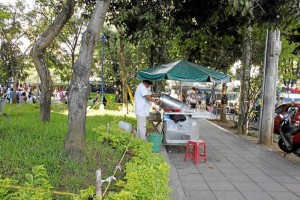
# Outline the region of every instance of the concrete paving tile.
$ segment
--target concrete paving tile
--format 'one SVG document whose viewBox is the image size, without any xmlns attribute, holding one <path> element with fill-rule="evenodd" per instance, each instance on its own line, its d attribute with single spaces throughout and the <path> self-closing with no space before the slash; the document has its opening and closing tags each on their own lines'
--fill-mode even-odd
<svg viewBox="0 0 300 200">
<path fill-rule="evenodd" d="M 217 147 L 219 146 L 214 146 L 214 150 L 213 148 L 214 151 L 222 154 L 222 156 L 224 152 L 228 151 L 228 154 L 230 150 L 233 154 L 234 152 L 228 148 L 224 147 L 219 147 L 221 146 Z"/>
<path fill-rule="evenodd" d="M 173 159 L 172 159 L 175 164 L 184 164 L 185 163 L 184 159 L 184 155 L 179 156 L 181 157 L 173 157 Z"/>
<path fill-rule="evenodd" d="M 216 166 L 212 165 L 208 165 L 204 166 L 202 165 L 200 166 L 199 164 L 197 168 L 199 173 L 202 174 L 220 174 L 222 173 Z"/>
<path fill-rule="evenodd" d="M 241 169 L 257 169 L 257 167 L 255 167 L 251 162 L 245 161 L 247 162 L 234 162 L 233 164 L 237 167 Z"/>
<path fill-rule="evenodd" d="M 276 192 L 269 192 L 269 193 L 273 198 L 275 200 L 298 200 L 300 199 L 300 195 L 298 195 L 298 196 L 290 192 L 278 192 L 274 191 Z"/>
<path fill-rule="evenodd" d="M 246 192 L 242 192 L 242 195 L 248 200 L 273 200 L 273 198 L 266 192 L 262 192 L 256 191 L 252 192 L 244 191 Z"/>
<path fill-rule="evenodd" d="M 230 152 L 222 151 L 221 150 L 222 154 L 223 155 L 227 158 L 240 158 L 245 160 L 245 158 L 237 152 L 232 152 L 234 151 Z"/>
<path fill-rule="evenodd" d="M 187 190 L 186 192 L 185 190 L 186 198 L 185 200 L 198 200 L 202 199 L 209 200 L 217 200 L 217 199 L 213 193 L 214 192 L 208 191 L 195 191 Z"/>
<path fill-rule="evenodd" d="M 208 153 L 207 152 L 209 162 L 216 163 L 220 163 L 227 162 L 229 161 L 220 154 L 215 155 L 213 156 Z"/>
<path fill-rule="evenodd" d="M 183 169 L 187 168 L 187 164 L 183 163 L 185 164 L 179 164 L 173 163 L 176 169 Z"/>
<path fill-rule="evenodd" d="M 270 169 L 275 168 L 275 166 L 268 163 L 262 160 L 259 160 L 255 161 L 254 159 L 251 159 L 247 161 L 249 162 L 254 166 L 260 169 Z"/>
<path fill-rule="evenodd" d="M 240 192 L 234 191 L 214 191 L 214 193 L 218 200 L 246 200 L 246 199 Z"/>
<path fill-rule="evenodd" d="M 298 181 L 296 177 L 293 177 L 285 175 L 272 175 L 271 177 L 278 182 L 282 183 L 284 186 L 284 183 L 298 183 L 300 182 L 300 178 Z"/>
<path fill-rule="evenodd" d="M 204 182 L 204 181 L 203 177 L 199 174 L 188 174 L 186 175 L 179 175 L 180 180 L 183 181 L 200 181 Z"/>
<path fill-rule="evenodd" d="M 241 174 L 243 175 L 237 174 L 226 174 L 227 179 L 232 182 L 253 182 L 248 176 Z"/>
<path fill-rule="evenodd" d="M 290 166 L 290 162 L 286 160 L 285 159 L 278 156 L 274 157 L 269 157 L 266 155 L 263 159 L 268 163 L 272 165 L 272 166 L 276 166 L 276 168 L 283 169 L 281 168 L 286 168 L 289 164 Z M 272 154 L 269 155 L 272 156 Z"/>
<path fill-rule="evenodd" d="M 200 191 L 204 190 L 209 191 L 210 189 L 206 183 L 206 182 L 193 181 L 187 180 L 183 180 L 181 181 L 183 189 L 186 190 L 197 190 L 199 191 L 202 190 Z"/>
<path fill-rule="evenodd" d="M 231 162 L 228 161 L 224 162 L 214 162 L 214 163 L 218 168 L 229 167 L 235 167 L 235 165 Z"/>
<path fill-rule="evenodd" d="M 254 157 L 256 158 L 248 158 L 246 159 L 254 165 L 257 166 L 272 168 L 275 168 L 275 166 L 267 162 L 263 159 L 258 157 Z"/>
<path fill-rule="evenodd" d="M 220 168 L 220 171 L 226 175 L 231 174 L 239 175 L 243 175 L 243 173 L 239 168 L 235 167 L 222 167 L 224 168 Z"/>
<path fill-rule="evenodd" d="M 249 163 L 246 159 L 239 157 L 228 157 L 227 159 L 234 164 L 241 163 L 248 163 L 248 165 L 251 165 L 251 163 Z"/>
<path fill-rule="evenodd" d="M 228 181 L 227 177 L 223 174 L 204 174 L 202 175 L 205 181 L 210 181 L 208 182 L 212 181 L 215 181 L 224 182 Z"/>
<path fill-rule="evenodd" d="M 250 161 L 255 159 L 256 160 L 259 158 L 255 155 L 247 151 L 245 152 L 246 151 L 241 151 L 237 153 L 242 156 L 247 160 Z"/>
<path fill-rule="evenodd" d="M 296 183 L 286 183 L 282 185 L 290 191 L 294 193 L 300 193 L 300 182 Z"/>
<path fill-rule="evenodd" d="M 284 172 L 278 169 L 274 168 L 261 167 L 260 169 L 266 174 L 269 175 L 271 175 L 271 177 L 276 176 L 274 175 L 280 176 L 278 175 L 282 176 L 286 175 Z"/>
<path fill-rule="evenodd" d="M 236 191 L 236 189 L 231 182 L 227 181 L 222 182 L 218 181 L 219 182 L 215 182 L 209 181 L 211 182 L 207 182 L 207 183 L 212 191 Z"/>
<path fill-rule="evenodd" d="M 241 170 L 247 175 L 251 176 L 252 175 L 264 175 L 264 172 L 259 169 L 251 168 L 242 168 Z"/>
<path fill-rule="evenodd" d="M 228 148 L 229 149 L 223 149 L 219 148 L 221 149 L 216 148 L 221 152 L 223 153 L 221 154 L 227 157 L 241 157 L 241 155 L 240 155 L 236 152 Z"/>
<path fill-rule="evenodd" d="M 253 180 L 253 181 L 258 183 L 267 182 L 274 182 L 276 181 L 269 176 L 267 175 L 249 175 L 249 178 Z"/>
<path fill-rule="evenodd" d="M 232 182 L 232 184 L 236 187 L 238 191 L 245 192 L 263 191 L 263 188 L 262 188 L 255 183 L 253 182 Z"/>
<path fill-rule="evenodd" d="M 272 183 L 258 183 L 259 186 L 262 187 L 265 191 L 270 192 L 276 191 L 280 192 L 280 191 L 284 192 L 288 192 L 288 190 L 284 187 L 278 183 L 276 182 Z"/>
<path fill-rule="evenodd" d="M 293 176 L 293 178 L 298 179 L 296 180 L 300 181 L 300 176 Z"/>
<path fill-rule="evenodd" d="M 177 169 L 177 173 L 180 175 L 194 174 L 198 174 L 200 172 L 196 169 L 198 168 L 185 168 L 183 169 Z"/>
<path fill-rule="evenodd" d="M 259 163 L 264 164 L 268 164 L 270 167 L 270 164 L 266 163 L 266 161 L 261 158 L 256 156 L 255 154 L 253 157 L 245 157 L 246 160 L 254 164 L 257 163 L 258 164 Z"/>
<path fill-rule="evenodd" d="M 300 167 L 299 166 L 297 167 L 292 167 L 287 169 L 283 168 L 281 170 L 287 174 L 291 176 L 299 176 Z"/>
</svg>

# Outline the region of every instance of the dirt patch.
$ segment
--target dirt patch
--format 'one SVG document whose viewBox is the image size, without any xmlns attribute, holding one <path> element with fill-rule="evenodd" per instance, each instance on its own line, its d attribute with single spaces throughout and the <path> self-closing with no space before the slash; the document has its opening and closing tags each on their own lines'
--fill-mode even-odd
<svg viewBox="0 0 300 200">
<path fill-rule="evenodd" d="M 300 165 L 300 158 L 293 154 L 290 154 L 285 155 L 285 152 L 282 151 L 278 146 L 277 142 L 275 140 L 272 145 L 268 146 L 263 144 L 258 144 L 258 138 L 253 136 L 246 136 L 242 135 L 239 137 L 242 137 L 255 144 L 260 145 L 260 146 L 281 156 L 293 163 L 296 164 Z M 208 120 L 215 124 L 219 126 L 232 133 L 232 134 L 236 134 L 237 132 L 237 130 L 235 122 L 231 120 L 227 120 L 226 122 L 223 122 L 217 119 L 212 119 L 214 120 Z M 250 135 L 254 135 L 258 133 L 258 130 L 249 130 Z"/>
</svg>

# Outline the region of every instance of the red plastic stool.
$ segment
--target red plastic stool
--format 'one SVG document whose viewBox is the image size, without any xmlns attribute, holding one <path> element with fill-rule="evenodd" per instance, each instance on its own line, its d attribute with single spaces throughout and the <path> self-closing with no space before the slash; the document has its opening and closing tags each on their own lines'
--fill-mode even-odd
<svg viewBox="0 0 300 200">
<path fill-rule="evenodd" d="M 186 147 L 186 151 L 184 160 L 186 161 L 187 158 L 190 158 L 194 160 L 195 165 L 198 165 L 201 159 L 205 160 L 205 164 L 207 162 L 206 147 L 206 142 L 201 140 L 189 140 Z M 203 152 L 201 155 L 201 146 L 203 146 Z M 192 153 L 190 153 L 190 147 L 192 147 Z"/>
</svg>

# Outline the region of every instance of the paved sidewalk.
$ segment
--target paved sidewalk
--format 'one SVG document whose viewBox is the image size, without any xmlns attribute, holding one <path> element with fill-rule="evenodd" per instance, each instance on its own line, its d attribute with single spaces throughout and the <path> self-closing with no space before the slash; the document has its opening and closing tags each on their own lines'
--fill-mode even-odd
<svg viewBox="0 0 300 200">
<path fill-rule="evenodd" d="M 170 196 L 170 200 L 266 200 L 300 200 L 300 166 L 292 163 L 271 151 L 250 142 L 243 138 L 233 134 L 204 119 L 198 119 L 201 127 L 200 134 L 200 139 L 206 141 L 207 147 L 208 163 L 201 162 L 196 167 L 191 159 L 184 161 L 185 148 L 182 146 L 168 146 L 162 149 L 162 154 L 171 165 L 170 186 L 173 190 Z"/>
</svg>

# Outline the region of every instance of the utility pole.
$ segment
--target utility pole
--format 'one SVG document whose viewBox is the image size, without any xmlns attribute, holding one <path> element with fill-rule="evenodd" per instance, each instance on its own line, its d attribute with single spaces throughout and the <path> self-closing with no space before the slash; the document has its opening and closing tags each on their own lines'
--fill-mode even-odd
<svg viewBox="0 0 300 200">
<path fill-rule="evenodd" d="M 101 80 L 101 103 L 99 108 L 101 109 L 99 110 L 104 110 L 104 44 L 108 43 L 107 42 L 107 37 L 104 35 L 103 34 L 100 38 L 100 40 L 102 43 L 102 63 L 101 67 L 102 71 Z"/>
<path fill-rule="evenodd" d="M 280 32 L 277 28 L 275 31 L 267 31 L 266 42 L 265 56 L 264 69 L 263 89 L 262 96 L 262 103 L 260 119 L 259 132 L 259 144 L 271 145 L 273 142 L 274 120 L 275 108 L 276 89 L 276 85 L 278 69 L 278 62 L 281 49 Z"/>
</svg>

